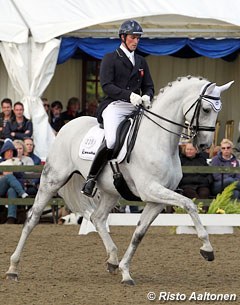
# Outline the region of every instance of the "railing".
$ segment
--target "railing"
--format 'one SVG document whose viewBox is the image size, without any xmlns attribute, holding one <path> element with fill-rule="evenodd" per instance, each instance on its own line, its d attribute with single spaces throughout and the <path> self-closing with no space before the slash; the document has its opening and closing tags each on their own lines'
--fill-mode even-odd
<svg viewBox="0 0 240 305">
<path fill-rule="evenodd" d="M 182 166 L 183 173 L 202 173 L 206 174 L 207 173 L 211 174 L 216 173 L 221 173 L 223 177 L 227 173 L 240 173 L 240 167 L 226 167 L 204 166 Z M 8 165 L 2 165 L 0 168 L 1 173 L 5 171 L 8 172 L 28 172 L 28 178 L 32 177 L 36 178 L 36 173 L 39 173 L 38 178 L 43 170 L 43 165 L 24 166 Z M 6 205 L 10 204 L 21 205 L 32 205 L 34 202 L 34 198 L 12 198 L 14 199 L 6 198 L 0 198 L 0 205 Z M 60 198 L 52 198 L 48 203 L 49 206 L 64 206 L 65 204 L 63 199 L 59 197 Z M 141 206 L 145 204 L 144 202 L 134 201 L 130 202 L 121 198 L 120 203 L 122 205 L 136 205 Z M 213 199 L 200 199 L 203 203 L 209 204 Z"/>
<path fill-rule="evenodd" d="M 23 165 L 19 166 L 13 165 L 1 165 L 0 168 L 0 172 L 27 172 L 26 177 L 26 179 L 35 178 L 36 178 L 40 177 L 43 167 L 43 165 Z M 10 204 L 15 205 L 33 205 L 35 198 L 31 198 L 27 197 L 28 198 L 0 198 L 0 205 L 6 205 Z M 52 198 L 48 203 L 49 206 L 63 206 L 66 204 L 65 203 L 63 199 L 59 197 L 55 198 Z"/>
</svg>

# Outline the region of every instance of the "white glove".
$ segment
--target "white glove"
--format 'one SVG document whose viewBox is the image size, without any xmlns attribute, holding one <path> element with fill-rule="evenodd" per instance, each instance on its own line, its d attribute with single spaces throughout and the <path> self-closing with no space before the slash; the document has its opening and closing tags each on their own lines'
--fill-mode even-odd
<svg viewBox="0 0 240 305">
<path fill-rule="evenodd" d="M 142 104 L 142 97 L 139 95 L 137 93 L 136 95 L 133 91 L 130 96 L 130 101 L 134 106 L 138 106 L 138 105 Z"/>
<path fill-rule="evenodd" d="M 150 96 L 146 95 L 143 95 L 142 98 L 143 104 L 147 109 L 151 108 L 151 105 Z"/>
</svg>

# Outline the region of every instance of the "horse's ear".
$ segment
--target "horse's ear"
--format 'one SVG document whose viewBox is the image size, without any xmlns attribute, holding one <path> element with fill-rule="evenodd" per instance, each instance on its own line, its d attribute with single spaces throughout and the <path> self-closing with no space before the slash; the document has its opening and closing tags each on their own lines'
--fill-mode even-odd
<svg viewBox="0 0 240 305">
<path fill-rule="evenodd" d="M 206 90 L 205 95 L 210 95 L 212 93 L 216 86 L 216 83 L 212 83 L 212 84 L 208 86 Z"/>
<path fill-rule="evenodd" d="M 222 92 L 228 89 L 234 82 L 235 81 L 231 81 L 225 84 L 226 85 L 219 86 L 220 93 L 221 92 Z"/>
</svg>

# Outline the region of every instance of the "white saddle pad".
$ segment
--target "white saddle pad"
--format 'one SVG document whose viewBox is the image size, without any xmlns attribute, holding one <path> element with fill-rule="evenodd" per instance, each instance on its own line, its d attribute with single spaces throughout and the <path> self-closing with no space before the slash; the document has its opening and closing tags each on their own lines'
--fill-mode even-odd
<svg viewBox="0 0 240 305">
<path fill-rule="evenodd" d="M 80 158 L 87 160 L 93 160 L 98 149 L 103 141 L 104 137 L 104 130 L 97 125 L 95 126 L 93 126 L 87 133 L 82 141 L 80 145 L 79 154 Z"/>
<path fill-rule="evenodd" d="M 82 141 L 80 145 L 79 152 L 79 156 L 81 159 L 88 160 L 93 160 L 98 149 L 102 143 L 104 139 L 104 129 L 100 128 L 97 124 L 89 130 Z M 124 144 L 121 150 L 118 155 L 117 160 L 118 163 L 122 162 L 124 159 L 126 155 L 127 151 L 127 140 L 129 135 L 130 127 L 129 130 L 124 142 Z M 131 125 L 133 121 L 131 119 Z"/>
</svg>

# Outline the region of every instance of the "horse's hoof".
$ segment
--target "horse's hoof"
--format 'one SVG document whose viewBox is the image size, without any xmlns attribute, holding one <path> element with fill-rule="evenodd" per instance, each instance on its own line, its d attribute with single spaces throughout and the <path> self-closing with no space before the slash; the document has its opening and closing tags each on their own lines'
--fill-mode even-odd
<svg viewBox="0 0 240 305">
<path fill-rule="evenodd" d="M 107 262 L 107 271 L 112 274 L 116 275 L 118 272 L 118 265 L 110 264 L 112 263 Z"/>
<path fill-rule="evenodd" d="M 131 286 L 134 286 L 135 284 L 135 282 L 131 279 L 127 280 L 122 280 L 121 283 L 124 284 Z"/>
<path fill-rule="evenodd" d="M 214 254 L 213 250 L 212 252 L 210 252 L 200 249 L 200 253 L 203 257 L 205 260 L 209 261 L 213 261 L 214 259 Z"/>
<path fill-rule="evenodd" d="M 6 273 L 5 279 L 6 278 L 8 280 L 12 280 L 17 282 L 18 280 L 18 274 L 16 273 Z"/>
</svg>

